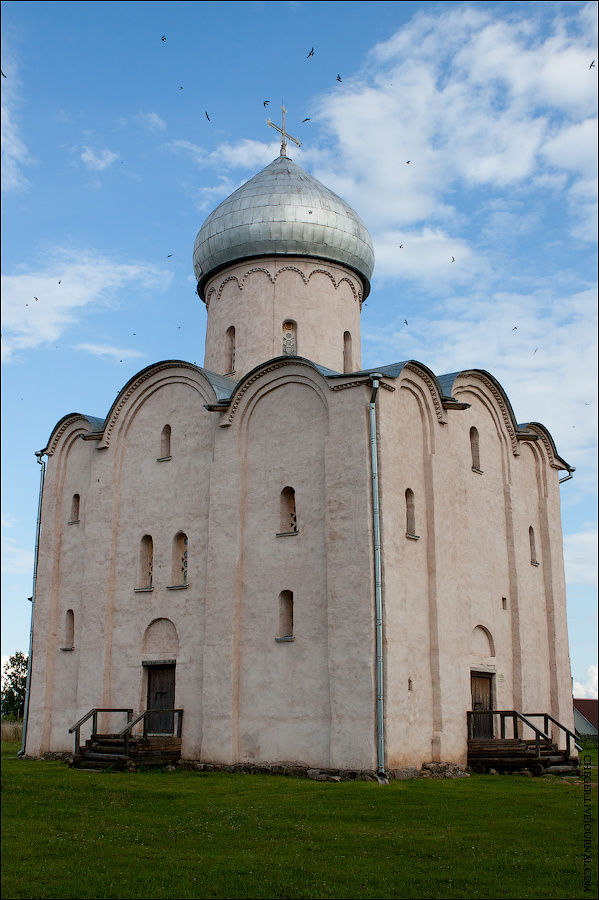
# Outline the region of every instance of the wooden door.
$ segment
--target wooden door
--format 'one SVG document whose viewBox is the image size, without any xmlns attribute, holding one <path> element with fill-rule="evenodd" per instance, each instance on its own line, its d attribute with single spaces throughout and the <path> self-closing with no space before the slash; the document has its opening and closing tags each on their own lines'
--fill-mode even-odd
<svg viewBox="0 0 599 900">
<path fill-rule="evenodd" d="M 480 714 L 472 716 L 472 738 L 485 739 L 493 738 L 493 716 L 481 714 L 485 711 L 492 709 L 492 701 L 491 676 L 477 674 L 471 673 L 472 710 Z"/>
<path fill-rule="evenodd" d="M 148 666 L 148 675 L 147 709 L 156 710 L 173 710 L 175 702 L 175 665 L 168 665 L 164 666 Z M 156 713 L 148 716 L 148 732 L 155 734 L 172 734 L 174 725 L 174 713 Z"/>
</svg>

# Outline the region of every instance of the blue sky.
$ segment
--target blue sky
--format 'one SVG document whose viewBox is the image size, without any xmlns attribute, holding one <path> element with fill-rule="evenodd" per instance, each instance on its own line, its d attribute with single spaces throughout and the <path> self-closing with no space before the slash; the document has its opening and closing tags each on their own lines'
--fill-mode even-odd
<svg viewBox="0 0 599 900">
<path fill-rule="evenodd" d="M 104 417 L 119 389 L 136 371 L 159 359 L 178 358 L 203 363 L 206 311 L 196 295 L 191 260 L 194 237 L 206 216 L 221 200 L 278 155 L 279 143 L 264 119 L 278 120 L 284 99 L 288 131 L 303 142 L 290 156 L 356 208 L 373 236 L 376 258 L 372 292 L 361 316 L 364 366 L 415 358 L 439 373 L 477 367 L 491 371 L 507 391 L 519 421 L 540 421 L 550 429 L 560 454 L 578 471 L 561 489 L 572 667 L 576 695 L 597 696 L 596 632 L 597 558 L 596 198 L 597 142 L 597 8 L 595 3 L 261 2 L 2 2 L 2 227 L 3 509 L 2 518 L 3 656 L 27 647 L 38 478 L 35 456 L 57 421 L 71 410 Z"/>
</svg>

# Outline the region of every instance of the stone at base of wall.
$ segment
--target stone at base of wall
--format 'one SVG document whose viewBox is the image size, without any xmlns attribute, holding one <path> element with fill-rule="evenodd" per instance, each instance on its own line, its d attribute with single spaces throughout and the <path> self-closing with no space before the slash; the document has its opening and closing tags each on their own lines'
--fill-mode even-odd
<svg viewBox="0 0 599 900">
<path fill-rule="evenodd" d="M 374 770 L 353 770 L 316 768 L 290 763 L 260 764 L 236 764 L 230 765 L 211 763 L 204 763 L 197 760 L 179 760 L 178 766 L 188 770 L 208 772 L 221 771 L 232 773 L 282 775 L 324 782 L 370 781 L 384 783 Z M 453 778 L 470 777 L 465 767 L 451 763 L 424 763 L 420 770 L 413 765 L 389 770 L 386 774 L 389 780 L 405 780 L 419 778 Z"/>
</svg>

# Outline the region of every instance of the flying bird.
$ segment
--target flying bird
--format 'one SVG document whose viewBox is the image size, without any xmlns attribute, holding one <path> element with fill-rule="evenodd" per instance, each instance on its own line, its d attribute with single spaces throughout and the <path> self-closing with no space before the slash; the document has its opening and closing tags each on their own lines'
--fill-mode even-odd
<svg viewBox="0 0 599 900">
<path fill-rule="evenodd" d="M 342 78 L 341 78 L 340 74 L 337 74 L 336 80 L 341 83 L 342 82 Z"/>
<path fill-rule="evenodd" d="M 179 90 L 182 91 L 184 89 L 183 86 L 179 86 Z"/>
<path fill-rule="evenodd" d="M 37 303 L 39 300 L 40 299 L 36 296 L 34 296 L 34 299 Z"/>
<path fill-rule="evenodd" d="M 205 115 L 208 121 L 210 122 L 211 120 L 209 115 L 207 111 L 205 111 Z"/>
<path fill-rule="evenodd" d="M 595 60 L 593 60 L 590 65 L 589 68 L 590 69 L 594 67 L 595 67 Z"/>
<path fill-rule="evenodd" d="M 169 254 L 168 253 L 167 258 L 171 258 L 173 256 L 172 252 L 171 254 Z"/>
<path fill-rule="evenodd" d="M 405 162 L 407 163 L 405 164 L 410 164 L 411 162 L 411 160 L 409 160 Z"/>
<path fill-rule="evenodd" d="M 270 101 L 269 99 L 263 101 L 263 105 L 265 108 L 268 104 L 269 106 Z"/>
<path fill-rule="evenodd" d="M 533 356 L 537 353 L 538 349 L 538 348 L 539 347 L 535 348 L 534 353 L 533 351 Z"/>
<path fill-rule="evenodd" d="M 518 326 L 516 324 L 511 330 L 513 331 L 518 330 Z"/>
<path fill-rule="evenodd" d="M 400 247 L 398 248 L 403 249 L 404 246 L 403 243 L 398 246 Z"/>
<path fill-rule="evenodd" d="M 407 319 L 404 319 L 404 323 L 407 327 L 408 325 Z"/>
<path fill-rule="evenodd" d="M 0 69 L 0 74 L 1 72 L 2 77 L 6 78 L 7 77 L 4 72 Z"/>
<path fill-rule="evenodd" d="M 162 42 L 166 42 L 166 36 L 164 35 L 162 35 L 161 40 Z"/>
<path fill-rule="evenodd" d="M 306 58 L 309 58 L 314 55 L 314 47 L 312 47 L 309 53 Z"/>
<path fill-rule="evenodd" d="M 308 121 L 310 121 L 310 117 L 306 117 L 303 121 L 302 119 L 302 124 Z"/>
<path fill-rule="evenodd" d="M 455 262 L 455 258 L 456 257 L 452 256 L 451 261 L 453 263 Z"/>
<path fill-rule="evenodd" d="M 58 283 L 59 286 L 61 284 L 61 280 L 59 280 Z"/>
</svg>

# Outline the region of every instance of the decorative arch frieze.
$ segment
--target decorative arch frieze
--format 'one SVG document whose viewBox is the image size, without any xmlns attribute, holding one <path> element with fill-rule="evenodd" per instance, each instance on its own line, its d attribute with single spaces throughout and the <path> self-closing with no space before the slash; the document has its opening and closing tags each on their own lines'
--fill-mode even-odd
<svg viewBox="0 0 599 900">
<path fill-rule="evenodd" d="M 228 427 L 232 424 L 242 400 L 254 383 L 270 373 L 279 369 L 291 366 L 295 367 L 300 366 L 307 368 L 313 373 L 316 372 L 312 364 L 297 357 L 293 357 L 288 360 L 279 360 L 267 366 L 260 368 L 244 381 L 234 394 L 226 415 L 220 423 L 220 427 Z M 326 402 L 322 396 L 323 401 L 326 407 Z"/>
<path fill-rule="evenodd" d="M 406 372 L 410 372 L 418 376 L 426 385 L 430 394 L 435 412 L 438 420 L 440 424 L 447 424 L 447 413 L 442 403 L 440 392 L 437 385 L 426 369 L 413 362 L 407 362 L 402 369 L 400 379 Z"/>
<path fill-rule="evenodd" d="M 306 274 L 297 266 L 290 264 L 276 268 L 274 274 L 265 266 L 253 266 L 247 270 L 241 276 L 229 274 L 219 283 L 218 288 L 212 286 L 205 297 L 207 309 L 214 293 L 217 301 L 221 298 L 226 284 L 233 281 L 237 283 L 239 290 L 243 291 L 246 282 L 252 274 L 261 273 L 266 275 L 273 285 L 281 273 L 291 271 L 299 275 L 306 287 L 313 275 L 322 274 L 329 278 L 336 291 L 343 282 L 348 283 L 355 301 L 362 304 L 362 290 L 357 286 L 357 282 L 352 280 L 349 276 L 345 275 L 336 280 L 332 272 L 321 267 L 315 267 Z"/>
<path fill-rule="evenodd" d="M 180 361 L 174 361 L 157 364 L 143 371 L 128 384 L 114 402 L 107 418 L 102 439 L 97 445 L 99 450 L 108 448 L 114 429 L 121 414 L 128 404 L 133 395 L 147 382 L 161 372 L 177 369 L 190 371 L 196 375 L 201 374 L 201 370 L 193 364 Z M 214 393 L 212 387 L 210 392 Z"/>
</svg>

